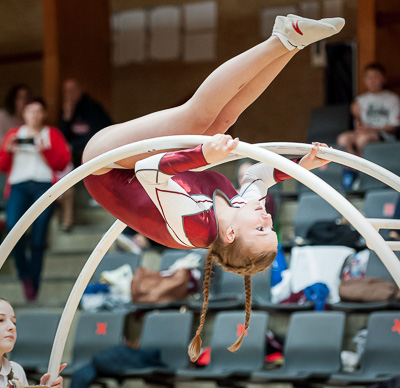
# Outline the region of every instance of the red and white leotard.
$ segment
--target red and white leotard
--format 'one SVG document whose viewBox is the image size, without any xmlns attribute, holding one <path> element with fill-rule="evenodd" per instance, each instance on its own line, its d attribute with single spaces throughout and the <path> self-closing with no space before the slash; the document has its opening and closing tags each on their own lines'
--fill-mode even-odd
<svg viewBox="0 0 400 388">
<path fill-rule="evenodd" d="M 85 180 L 86 187 L 95 200 L 113 215 L 136 231 L 163 245 L 173 248 L 205 248 L 211 246 L 218 234 L 218 225 L 215 212 L 214 201 L 216 193 L 222 194 L 233 207 L 240 207 L 253 199 L 264 199 L 268 188 L 278 182 L 290 177 L 268 165 L 260 163 L 251 166 L 246 172 L 240 196 L 229 180 L 220 173 L 212 171 L 188 171 L 207 165 L 201 145 L 193 149 L 158 154 L 136 162 L 135 171 L 122 169 L 114 169 L 103 175 L 90 175 Z"/>
</svg>

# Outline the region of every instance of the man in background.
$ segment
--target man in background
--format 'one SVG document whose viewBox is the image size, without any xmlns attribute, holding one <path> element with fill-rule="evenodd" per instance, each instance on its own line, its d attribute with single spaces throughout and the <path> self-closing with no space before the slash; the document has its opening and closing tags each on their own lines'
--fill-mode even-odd
<svg viewBox="0 0 400 388">
<path fill-rule="evenodd" d="M 63 88 L 63 103 L 59 126 L 70 145 L 72 149 L 72 160 L 75 167 L 80 165 L 83 151 L 89 139 L 97 132 L 103 128 L 112 124 L 110 117 L 101 104 L 90 97 L 83 89 L 79 81 L 73 78 L 64 81 Z"/>
</svg>

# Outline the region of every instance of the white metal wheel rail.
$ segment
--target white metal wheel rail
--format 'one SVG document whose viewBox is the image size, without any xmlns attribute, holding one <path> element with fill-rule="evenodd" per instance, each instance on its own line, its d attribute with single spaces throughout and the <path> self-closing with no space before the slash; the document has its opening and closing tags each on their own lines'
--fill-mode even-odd
<svg viewBox="0 0 400 388">
<path fill-rule="evenodd" d="M 275 167 L 290 175 L 317 193 L 341 213 L 365 239 L 370 247 L 375 251 L 385 265 L 400 288 L 400 262 L 392 250 L 398 248 L 397 246 L 390 247 L 377 231 L 381 227 L 387 227 L 400 229 L 400 221 L 374 220 L 369 221 L 351 204 L 340 194 L 320 178 L 279 154 L 298 155 L 304 155 L 310 151 L 312 146 L 308 144 L 292 143 L 265 143 L 253 145 L 240 141 L 234 154 L 219 162 L 201 169 L 207 169 L 213 166 L 244 157 L 248 157 Z M 17 242 L 38 216 L 62 194 L 71 187 L 100 168 L 111 165 L 117 161 L 134 155 L 147 153 L 153 151 L 193 147 L 205 142 L 209 137 L 197 135 L 186 135 L 182 136 L 170 136 L 145 140 L 123 146 L 103 154 L 80 166 L 63 178 L 42 195 L 21 218 L 7 236 L 0 246 L 0 269 Z M 71 324 L 84 290 L 98 265 L 112 244 L 125 227 L 125 224 L 117 220 L 105 234 L 90 255 L 73 288 L 66 303 L 55 337 L 49 363 L 48 370 L 50 374 L 49 385 L 58 375 L 58 370 Z M 400 192 L 400 178 L 389 171 L 371 162 L 344 152 L 329 148 L 320 148 L 318 156 L 356 169 L 374 177 Z"/>
</svg>

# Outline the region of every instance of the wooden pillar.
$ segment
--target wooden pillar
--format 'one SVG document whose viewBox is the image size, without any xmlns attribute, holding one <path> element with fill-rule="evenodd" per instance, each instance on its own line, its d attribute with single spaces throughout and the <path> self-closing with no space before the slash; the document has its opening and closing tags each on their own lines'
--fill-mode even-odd
<svg viewBox="0 0 400 388">
<path fill-rule="evenodd" d="M 61 100 L 60 92 L 62 83 L 66 78 L 73 77 L 79 80 L 89 94 L 109 108 L 111 97 L 110 33 L 109 21 L 110 15 L 108 0 L 42 0 L 43 8 L 44 38 L 44 60 L 43 93 L 49 105 L 49 123 L 57 123 Z"/>
<path fill-rule="evenodd" d="M 358 0 L 357 9 L 358 54 L 358 93 L 366 92 L 362 80 L 363 74 L 363 70 L 366 64 L 371 62 L 376 61 L 376 17 L 375 0 Z"/>
</svg>

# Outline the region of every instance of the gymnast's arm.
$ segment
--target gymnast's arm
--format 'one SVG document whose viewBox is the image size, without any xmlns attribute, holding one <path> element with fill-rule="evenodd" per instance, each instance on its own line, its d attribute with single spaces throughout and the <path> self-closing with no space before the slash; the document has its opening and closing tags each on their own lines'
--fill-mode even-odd
<svg viewBox="0 0 400 388">
<path fill-rule="evenodd" d="M 255 199 L 261 199 L 265 197 L 268 189 L 276 183 L 291 178 L 291 176 L 266 164 L 258 163 L 250 167 L 249 167 L 244 176 L 240 192 L 241 196 L 248 201 Z M 310 170 L 320 167 L 330 162 L 329 161 L 316 157 L 320 147 L 329 147 L 323 143 L 313 142 L 311 151 L 301 158 L 292 159 L 292 161 L 298 164 L 304 168 Z"/>
<path fill-rule="evenodd" d="M 262 163 L 256 163 L 248 168 L 243 178 L 240 191 L 241 196 L 248 201 L 255 199 L 261 199 L 265 197 L 269 188 L 275 184 L 292 177 L 279 170 L 272 167 L 272 166 Z M 291 160 L 297 164 L 302 158 L 298 158 Z"/>
</svg>

